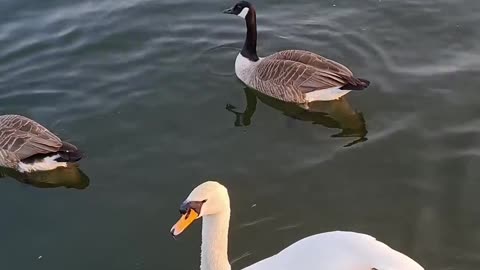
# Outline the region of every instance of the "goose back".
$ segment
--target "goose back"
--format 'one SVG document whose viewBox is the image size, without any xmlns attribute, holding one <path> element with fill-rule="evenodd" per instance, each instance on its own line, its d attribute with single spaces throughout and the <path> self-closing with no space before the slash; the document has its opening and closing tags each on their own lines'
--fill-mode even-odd
<svg viewBox="0 0 480 270">
<path fill-rule="evenodd" d="M 245 82 L 250 86 L 266 94 L 280 99 L 287 102 L 303 103 L 307 102 L 306 98 L 306 94 L 316 91 L 335 88 L 340 89 L 345 86 L 363 86 L 363 81 L 354 77 L 351 71 L 344 66 L 336 62 L 307 51 L 297 50 L 286 50 L 271 55 L 262 59 L 250 69 L 251 74 L 249 82 Z"/>
<path fill-rule="evenodd" d="M 56 152 L 62 147 L 63 143 L 57 136 L 38 123 L 26 117 L 18 115 L 2 115 L 0 118 L 0 165 L 4 167 L 9 167 L 13 168 L 17 166 L 18 162 L 29 157 L 39 154 L 46 154 Z"/>
</svg>

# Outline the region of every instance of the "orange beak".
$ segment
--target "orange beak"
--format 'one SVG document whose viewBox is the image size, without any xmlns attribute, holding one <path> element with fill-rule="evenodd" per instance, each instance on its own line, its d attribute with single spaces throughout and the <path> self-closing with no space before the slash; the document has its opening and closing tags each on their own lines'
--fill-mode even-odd
<svg viewBox="0 0 480 270">
<path fill-rule="evenodd" d="M 179 235 L 187 228 L 192 224 L 194 220 L 198 218 L 199 215 L 193 210 L 189 210 L 186 214 L 183 214 L 177 222 L 172 228 L 170 232 L 174 237 Z"/>
</svg>

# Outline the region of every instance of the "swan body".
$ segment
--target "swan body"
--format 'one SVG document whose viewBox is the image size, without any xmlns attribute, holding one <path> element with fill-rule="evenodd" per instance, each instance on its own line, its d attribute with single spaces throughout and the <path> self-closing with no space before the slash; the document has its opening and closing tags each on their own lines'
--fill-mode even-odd
<svg viewBox="0 0 480 270">
<path fill-rule="evenodd" d="M 298 241 L 283 250 L 279 253 L 243 269 L 247 270 L 286 269 L 318 269 L 347 270 L 366 269 L 364 270 L 379 269 L 403 270 L 412 269 L 423 269 L 418 264 L 408 257 L 392 249 L 383 243 L 368 235 L 354 232 L 336 231 L 313 235 Z"/>
<path fill-rule="evenodd" d="M 366 270 L 424 270 L 424 268 L 410 258 L 368 235 L 352 232 L 335 231 L 313 235 L 296 242 L 275 255 L 245 268 L 245 270 Z M 203 217 L 201 255 L 201 270 L 231 270 L 228 258 L 228 231 L 230 215 L 230 202 L 227 189 L 218 182 L 208 181 L 195 188 L 180 207 L 181 219 L 172 227 L 171 232 L 173 236 L 179 236 L 192 222 Z"/>
<path fill-rule="evenodd" d="M 287 50 L 278 52 L 263 58 L 257 57 L 256 46 L 257 37 L 256 20 L 256 10 L 250 2 L 241 1 L 233 7 L 224 11 L 224 13 L 237 15 L 245 19 L 247 28 L 246 39 L 242 50 L 238 55 L 235 62 L 235 72 L 238 78 L 248 86 L 265 94 L 284 101 L 303 104 L 315 101 L 325 101 L 338 99 L 353 90 L 363 90 L 371 83 L 367 80 L 354 77 L 352 72 L 345 66 L 334 61 L 308 51 L 300 50 Z"/>
<path fill-rule="evenodd" d="M 68 163 L 78 161 L 82 156 L 77 147 L 67 142 L 63 141 L 54 134 L 38 123 L 28 118 L 18 115 L 0 115 L 0 166 L 15 169 L 21 172 L 45 171 L 52 170 L 59 167 L 66 167 Z"/>
</svg>

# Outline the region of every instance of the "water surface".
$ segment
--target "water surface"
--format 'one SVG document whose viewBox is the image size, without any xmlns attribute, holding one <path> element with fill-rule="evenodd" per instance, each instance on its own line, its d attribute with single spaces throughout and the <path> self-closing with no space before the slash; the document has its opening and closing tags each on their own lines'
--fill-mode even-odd
<svg viewBox="0 0 480 270">
<path fill-rule="evenodd" d="M 318 112 L 308 113 L 245 90 L 233 74 L 233 62 L 244 37 L 244 23 L 238 18 L 219 13 L 234 3 L 216 0 L 200 1 L 124 0 L 64 1 L 4 0 L 0 8 L 0 114 L 17 113 L 34 118 L 87 153 L 79 166 L 89 181 L 74 189 L 56 181 L 57 188 L 41 188 L 8 176 L 0 178 L 0 269 L 72 269 L 197 269 L 199 264 L 200 224 L 196 224 L 178 242 L 170 238 L 169 229 L 178 217 L 177 207 L 194 186 L 207 179 L 221 180 L 230 190 L 233 211 L 230 233 L 230 256 L 234 269 L 240 269 L 280 250 L 289 244 L 310 234 L 333 230 L 353 230 L 371 234 L 418 261 L 427 269 L 478 269 L 480 265 L 480 138 L 480 94 L 480 43 L 479 20 L 480 2 L 474 0 L 400 1 L 377 0 L 359 1 L 257 1 L 260 55 L 291 48 L 311 50 L 347 65 L 359 76 L 371 79 L 372 85 L 364 93 L 350 93 L 343 101 L 319 105 Z"/>
</svg>

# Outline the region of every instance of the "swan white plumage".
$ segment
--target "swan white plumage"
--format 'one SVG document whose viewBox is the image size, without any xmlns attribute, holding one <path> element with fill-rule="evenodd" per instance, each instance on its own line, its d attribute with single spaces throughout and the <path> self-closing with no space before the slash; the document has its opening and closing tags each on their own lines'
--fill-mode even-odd
<svg viewBox="0 0 480 270">
<path fill-rule="evenodd" d="M 250 270 L 330 270 L 424 270 L 424 268 L 407 256 L 378 241 L 369 235 L 352 232 L 335 231 L 313 235 L 296 242 L 275 255 L 243 269 Z M 228 258 L 228 232 L 230 216 L 230 202 L 227 189 L 218 182 L 208 181 L 195 188 L 180 206 L 181 219 L 170 229 L 173 236 L 178 236 L 196 219 L 203 217 L 201 253 L 201 270 L 230 270 L 231 268 Z"/>
</svg>

